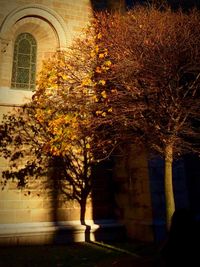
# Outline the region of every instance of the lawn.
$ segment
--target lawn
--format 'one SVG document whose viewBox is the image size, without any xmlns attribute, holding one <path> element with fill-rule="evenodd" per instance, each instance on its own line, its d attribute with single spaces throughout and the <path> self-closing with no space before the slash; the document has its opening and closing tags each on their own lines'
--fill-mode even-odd
<svg viewBox="0 0 200 267">
<path fill-rule="evenodd" d="M 137 255 L 144 256 L 150 256 L 154 254 L 155 250 L 151 244 L 150 246 L 145 244 L 136 242 L 128 243 L 116 243 L 111 245 L 100 243 L 88 243 L 76 243 L 64 245 L 28 246 L 0 247 L 0 267 L 58 267 L 92 267 L 97 266 L 100 262 L 113 261 L 125 257 L 137 258 Z"/>
</svg>

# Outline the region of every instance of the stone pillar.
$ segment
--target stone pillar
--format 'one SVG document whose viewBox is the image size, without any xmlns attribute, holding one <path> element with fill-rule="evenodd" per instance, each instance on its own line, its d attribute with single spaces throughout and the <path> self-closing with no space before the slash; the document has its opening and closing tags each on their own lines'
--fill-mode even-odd
<svg viewBox="0 0 200 267">
<path fill-rule="evenodd" d="M 115 179 L 117 192 L 116 193 L 116 200 L 118 208 L 118 216 L 121 222 L 126 226 L 128 237 L 132 239 L 136 239 L 146 241 L 151 241 L 154 239 L 152 225 L 152 209 L 150 189 L 148 166 L 148 161 L 144 149 L 137 148 L 133 145 L 129 145 L 123 150 L 123 154 L 116 156 L 115 165 Z"/>
</svg>

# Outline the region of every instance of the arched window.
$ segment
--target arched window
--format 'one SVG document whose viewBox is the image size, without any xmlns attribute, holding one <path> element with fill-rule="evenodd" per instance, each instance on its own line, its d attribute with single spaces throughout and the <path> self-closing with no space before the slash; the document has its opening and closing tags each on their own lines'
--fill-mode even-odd
<svg viewBox="0 0 200 267">
<path fill-rule="evenodd" d="M 36 66 L 36 54 L 37 46 L 35 38 L 30 34 L 28 33 L 22 33 L 17 36 L 14 47 L 14 51 L 13 64 L 12 74 L 11 87 L 14 88 L 19 89 L 34 90 L 35 86 Z"/>
</svg>

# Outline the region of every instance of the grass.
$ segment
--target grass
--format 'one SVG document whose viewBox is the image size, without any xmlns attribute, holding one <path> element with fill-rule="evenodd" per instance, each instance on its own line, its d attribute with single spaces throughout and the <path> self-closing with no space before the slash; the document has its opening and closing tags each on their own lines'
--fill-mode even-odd
<svg viewBox="0 0 200 267">
<path fill-rule="evenodd" d="M 133 256 L 138 256 L 136 254 L 143 256 L 149 253 L 153 255 L 155 249 L 151 246 L 147 246 L 141 243 L 117 243 L 113 244 L 93 243 L 88 243 L 75 243 L 66 245 L 36 246 L 26 246 L 4 247 L 0 247 L 0 267 L 67 267 L 93 267 L 102 261 L 118 259 L 126 255 Z"/>
</svg>

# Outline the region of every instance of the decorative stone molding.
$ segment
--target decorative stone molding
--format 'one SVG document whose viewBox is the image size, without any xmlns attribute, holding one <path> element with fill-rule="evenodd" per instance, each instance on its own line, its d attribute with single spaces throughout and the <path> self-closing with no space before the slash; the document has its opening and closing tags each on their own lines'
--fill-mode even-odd
<svg viewBox="0 0 200 267">
<path fill-rule="evenodd" d="M 66 47 L 67 41 L 71 39 L 71 35 L 72 35 L 67 27 L 67 26 L 61 16 L 58 14 L 53 10 L 45 6 L 38 4 L 31 5 L 33 4 L 29 5 L 26 5 L 22 7 L 16 9 L 12 11 L 7 15 L 2 24 L 0 27 L 0 35 L 1 39 L 5 38 L 7 32 L 20 20 L 24 18 L 39 17 L 37 18 L 43 19 L 49 23 L 54 30 L 57 35 L 59 42 L 59 49 L 63 49 Z"/>
<path fill-rule="evenodd" d="M 114 220 L 100 220 L 96 222 L 92 220 L 88 220 L 85 225 L 81 225 L 79 221 L 72 221 L 50 222 L 23 223 L 13 224 L 0 224 L 0 245 L 33 244 L 46 244 L 59 243 L 65 244 L 71 242 L 97 241 L 104 240 L 120 240 L 125 238 L 124 226 Z"/>
<path fill-rule="evenodd" d="M 11 106 L 22 105 L 30 101 L 33 94 L 33 92 L 32 91 L 18 90 L 7 88 L 1 88 L 0 86 L 0 106 L 2 105 Z"/>
</svg>

